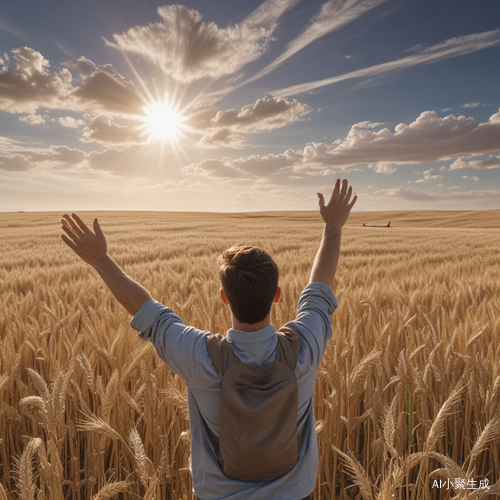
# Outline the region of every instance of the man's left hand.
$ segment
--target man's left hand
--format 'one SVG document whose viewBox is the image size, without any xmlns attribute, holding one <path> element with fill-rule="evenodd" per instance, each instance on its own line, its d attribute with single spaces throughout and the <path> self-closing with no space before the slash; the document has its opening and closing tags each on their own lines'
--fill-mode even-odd
<svg viewBox="0 0 500 500">
<path fill-rule="evenodd" d="M 87 263 L 95 267 L 99 262 L 107 257 L 107 244 L 106 239 L 99 225 L 97 218 L 94 221 L 93 225 L 95 233 L 75 214 L 73 213 L 71 218 L 68 214 L 64 214 L 61 221 L 63 229 L 67 235 L 61 235 L 62 240 L 83 260 Z"/>
</svg>

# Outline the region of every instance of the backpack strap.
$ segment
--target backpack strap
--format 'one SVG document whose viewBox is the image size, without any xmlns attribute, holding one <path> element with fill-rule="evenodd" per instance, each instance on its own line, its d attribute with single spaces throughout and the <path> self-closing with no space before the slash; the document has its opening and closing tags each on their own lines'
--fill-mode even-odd
<svg viewBox="0 0 500 500">
<path fill-rule="evenodd" d="M 228 340 L 223 335 L 219 334 L 213 334 L 207 337 L 206 344 L 209 355 L 218 372 L 223 376 L 228 368 L 234 363 L 239 361 L 234 354 Z"/>
<path fill-rule="evenodd" d="M 278 356 L 278 360 L 286 362 L 292 371 L 294 371 L 297 363 L 300 351 L 300 337 L 295 331 L 283 325 L 278 331 L 278 342 L 276 355 Z"/>
<path fill-rule="evenodd" d="M 277 355 L 280 361 L 285 361 L 293 372 L 294 371 L 299 357 L 300 349 L 300 338 L 297 332 L 288 327 L 284 326 L 278 330 L 278 338 Z M 303 435 L 307 426 L 308 416 L 305 421 L 297 433 L 298 445 L 300 449 L 302 443 Z"/>
<path fill-rule="evenodd" d="M 229 367 L 236 362 L 240 362 L 234 354 L 232 349 L 226 337 L 218 333 L 208 336 L 206 340 L 207 349 L 211 359 L 218 372 L 223 376 Z M 293 330 L 284 326 L 277 331 L 278 335 L 278 339 L 276 355 L 279 361 L 283 361 L 287 363 L 291 370 L 294 371 L 298 360 L 300 349 L 300 339 L 298 334 Z"/>
</svg>

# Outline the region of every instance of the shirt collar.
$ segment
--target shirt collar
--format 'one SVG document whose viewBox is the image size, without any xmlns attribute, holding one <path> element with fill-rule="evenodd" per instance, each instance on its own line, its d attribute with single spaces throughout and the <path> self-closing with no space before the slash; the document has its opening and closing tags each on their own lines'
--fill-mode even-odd
<svg viewBox="0 0 500 500">
<path fill-rule="evenodd" d="M 247 332 L 236 330 L 231 328 L 228 330 L 226 338 L 227 338 L 229 342 L 244 343 L 250 344 L 263 343 L 269 340 L 277 334 L 275 328 L 272 324 L 264 328 L 253 332 Z"/>
</svg>

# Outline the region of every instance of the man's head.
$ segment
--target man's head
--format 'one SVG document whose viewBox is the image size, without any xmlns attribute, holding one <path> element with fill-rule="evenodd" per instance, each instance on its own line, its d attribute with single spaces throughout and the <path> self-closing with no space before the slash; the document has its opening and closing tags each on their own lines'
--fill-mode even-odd
<svg viewBox="0 0 500 500">
<path fill-rule="evenodd" d="M 242 323 L 255 324 L 265 319 L 269 313 L 273 302 L 277 294 L 279 273 L 277 265 L 268 253 L 260 248 L 243 245 L 235 245 L 222 253 L 218 260 L 219 274 L 223 290 L 235 318 Z"/>
</svg>

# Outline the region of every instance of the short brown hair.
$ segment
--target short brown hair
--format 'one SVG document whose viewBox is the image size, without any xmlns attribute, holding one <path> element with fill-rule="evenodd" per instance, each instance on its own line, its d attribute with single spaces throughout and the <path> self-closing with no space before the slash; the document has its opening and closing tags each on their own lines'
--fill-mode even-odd
<svg viewBox="0 0 500 500">
<path fill-rule="evenodd" d="M 233 315 L 242 323 L 254 324 L 264 320 L 269 313 L 277 291 L 279 274 L 277 265 L 269 254 L 262 249 L 255 247 L 238 244 L 228 249 L 218 258 L 219 274 L 223 290 L 230 304 Z"/>
</svg>

